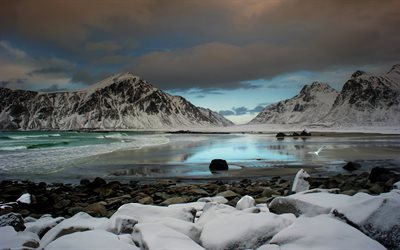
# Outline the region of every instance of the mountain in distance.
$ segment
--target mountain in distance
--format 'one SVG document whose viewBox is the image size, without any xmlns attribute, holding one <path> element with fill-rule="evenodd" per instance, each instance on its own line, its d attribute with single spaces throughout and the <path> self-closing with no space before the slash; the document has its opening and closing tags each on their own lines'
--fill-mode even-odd
<svg viewBox="0 0 400 250">
<path fill-rule="evenodd" d="M 290 99 L 285 100 L 269 105 L 252 120 L 248 124 L 260 124 L 264 123 L 275 124 L 288 124 L 311 123 L 319 121 L 323 117 L 327 115 L 339 93 L 327 84 L 318 82 L 315 82 L 310 85 L 305 85 L 302 89 L 299 94 Z"/>
<path fill-rule="evenodd" d="M 111 76 L 83 90 L 64 92 L 40 92 L 0 88 L 0 130 L 69 130 L 92 129 L 144 129 L 175 128 L 199 126 L 229 126 L 232 122 L 212 111 L 205 112 L 203 108 L 198 108 L 182 97 L 169 95 L 142 79 L 130 73 L 124 73 Z"/>
<path fill-rule="evenodd" d="M 378 75 L 374 75 L 361 71 L 356 71 L 344 85 L 341 92 L 335 101 L 331 110 L 328 115 L 324 118 L 324 121 L 343 125 L 356 124 L 366 126 L 393 125 L 398 126 L 400 123 L 400 63 L 393 66 L 389 73 Z"/>
<path fill-rule="evenodd" d="M 377 75 L 368 74 L 362 71 L 356 71 L 344 85 L 340 93 L 339 93 L 328 85 L 320 83 L 314 83 L 310 85 L 305 85 L 298 95 L 294 97 L 268 106 L 253 119 L 249 124 L 301 124 L 305 125 L 310 124 L 321 124 L 335 126 L 385 126 L 398 125 L 400 122 L 400 64 L 396 64 L 387 74 Z"/>
<path fill-rule="evenodd" d="M 227 126 L 231 126 L 235 125 L 233 122 L 226 118 L 222 115 L 218 113 L 207 108 L 199 107 L 198 108 L 203 115 L 207 117 L 211 120 L 215 122 L 218 126 L 222 126 L 226 127 Z"/>
</svg>

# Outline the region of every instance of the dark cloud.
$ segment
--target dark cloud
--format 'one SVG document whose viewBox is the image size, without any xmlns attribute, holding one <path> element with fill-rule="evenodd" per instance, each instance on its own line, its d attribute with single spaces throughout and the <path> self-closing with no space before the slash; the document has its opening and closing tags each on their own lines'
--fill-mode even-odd
<svg viewBox="0 0 400 250">
<path fill-rule="evenodd" d="M 245 107 L 243 106 L 241 107 L 233 107 L 232 110 L 234 111 L 236 115 L 243 115 L 247 113 L 248 113 L 249 110 Z"/>
<path fill-rule="evenodd" d="M 252 113 L 258 113 L 264 110 L 265 106 L 259 105 L 257 106 L 251 110 L 249 111 Z"/>
<path fill-rule="evenodd" d="M 6 37 L 11 34 L 21 38 L 26 42 L 49 44 L 61 54 L 67 55 L 84 68 L 88 66 L 99 67 L 86 73 L 77 72 L 72 79 L 78 82 L 91 83 L 100 79 L 90 72 L 130 70 L 164 89 L 188 89 L 192 88 L 217 89 L 257 88 L 247 81 L 259 79 L 270 79 L 281 74 L 304 70 L 319 72 L 334 67 L 376 65 L 396 61 L 400 52 L 400 38 L 398 30 L 400 23 L 400 2 L 396 0 L 375 1 L 369 0 L 340 1 L 336 0 L 269 0 L 240 1 L 224 0 L 216 1 L 212 0 L 192 1 L 172 0 L 168 1 L 156 0 L 114 1 L 110 0 L 74 1 L 43 0 L 29 1 L 13 0 L 15 1 L 3 1 L 0 11 L 0 37 Z"/>
<path fill-rule="evenodd" d="M 43 88 L 38 91 L 45 92 L 52 92 L 65 91 L 66 89 L 58 87 L 60 86 L 56 84 L 54 84 L 52 85 L 47 88 Z"/>
<path fill-rule="evenodd" d="M 1 80 L 0 82 L 0 86 L 3 87 L 8 87 L 10 85 L 14 84 L 21 85 L 25 83 L 26 79 L 22 78 L 17 78 L 15 79 L 5 80 Z"/>
<path fill-rule="evenodd" d="M 70 70 L 69 68 L 59 67 L 45 67 L 47 68 L 36 69 L 28 73 L 28 75 L 33 76 L 31 75 L 49 74 L 64 74 L 68 72 L 70 72 Z"/>
<path fill-rule="evenodd" d="M 222 110 L 218 112 L 220 113 L 218 114 L 220 114 L 224 116 L 236 115 L 235 114 L 235 112 L 231 110 Z"/>
</svg>

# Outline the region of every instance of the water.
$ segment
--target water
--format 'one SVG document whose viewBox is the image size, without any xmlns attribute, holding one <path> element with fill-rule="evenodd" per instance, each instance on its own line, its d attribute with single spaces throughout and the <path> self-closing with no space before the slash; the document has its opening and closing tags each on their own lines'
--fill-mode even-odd
<svg viewBox="0 0 400 250">
<path fill-rule="evenodd" d="M 321 172 L 340 172 L 344 170 L 340 167 L 348 161 L 356 161 L 362 163 L 363 167 L 362 171 L 366 171 L 375 166 L 383 166 L 398 167 L 400 160 L 400 135 L 382 135 L 315 136 L 305 139 L 287 138 L 278 141 L 273 134 L 226 134 L 216 135 L 194 134 L 174 134 L 130 132 L 91 133 L 87 132 L 0 132 L 0 179 L 23 179 L 72 182 L 77 181 L 81 178 L 92 178 L 99 176 L 105 178 L 123 180 L 150 178 L 177 177 L 214 177 L 207 167 L 211 159 L 220 158 L 225 159 L 229 162 L 230 170 L 244 171 L 250 169 L 267 169 L 275 167 L 312 167 Z M 307 152 L 315 151 L 322 146 L 325 147 L 318 157 Z"/>
</svg>

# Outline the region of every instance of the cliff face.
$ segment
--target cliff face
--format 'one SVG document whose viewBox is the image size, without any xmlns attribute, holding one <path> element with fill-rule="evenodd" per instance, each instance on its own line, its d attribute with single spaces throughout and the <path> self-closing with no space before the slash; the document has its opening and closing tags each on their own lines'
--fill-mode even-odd
<svg viewBox="0 0 400 250">
<path fill-rule="evenodd" d="M 91 129 L 141 129 L 172 128 L 188 126 L 222 126 L 221 120 L 214 117 L 205 115 L 201 110 L 180 96 L 172 96 L 158 89 L 140 78 L 129 73 L 124 73 L 110 77 L 82 91 L 45 93 L 19 90 L 13 90 L 5 88 L 0 88 L 0 129 L 11 129 L 34 130 L 47 129 L 68 130 Z"/>
</svg>

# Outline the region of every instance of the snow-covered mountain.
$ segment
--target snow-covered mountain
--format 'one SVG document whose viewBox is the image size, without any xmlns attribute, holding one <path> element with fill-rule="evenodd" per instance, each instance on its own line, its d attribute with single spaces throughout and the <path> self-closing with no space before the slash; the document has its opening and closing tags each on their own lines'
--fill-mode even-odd
<svg viewBox="0 0 400 250">
<path fill-rule="evenodd" d="M 374 75 L 366 73 L 362 71 L 356 71 L 344 85 L 341 92 L 335 101 L 331 110 L 328 115 L 324 117 L 324 121 L 346 126 L 355 124 L 364 126 L 395 125 L 400 125 L 400 63 L 393 66 L 388 73 L 380 75 Z"/>
<path fill-rule="evenodd" d="M 298 95 L 294 97 L 268 106 L 253 119 L 249 124 L 316 124 L 330 125 L 334 127 L 371 126 L 397 126 L 400 122 L 400 63 L 393 66 L 388 73 L 380 75 L 374 75 L 361 71 L 356 71 L 344 85 L 340 93 L 335 90 L 326 84 L 316 82 L 310 85 L 305 85 Z"/>
<path fill-rule="evenodd" d="M 217 123 L 217 125 L 222 126 L 233 126 L 234 124 L 233 122 L 226 118 L 222 115 L 218 113 L 207 108 L 199 107 L 198 108 L 203 115 L 207 117 L 211 120 Z"/>
<path fill-rule="evenodd" d="M 173 128 L 200 126 L 224 126 L 232 124 L 227 119 L 213 113 L 207 112 L 195 106 L 180 96 L 173 96 L 163 92 L 140 78 L 130 73 L 125 73 L 112 76 L 81 91 L 61 92 L 54 92 L 48 93 L 0 88 L 0 130 L 11 129 L 34 130 L 47 129 L 68 130 L 91 129 L 140 129 Z"/>
<path fill-rule="evenodd" d="M 310 123 L 319 121 L 323 117 L 327 115 L 339 93 L 327 84 L 323 83 L 315 82 L 310 85 L 305 85 L 302 89 L 299 94 L 290 99 L 288 99 L 269 105 L 252 120 L 248 124 L 260 124 L 264 123 L 277 124 L 287 124 Z"/>
</svg>

